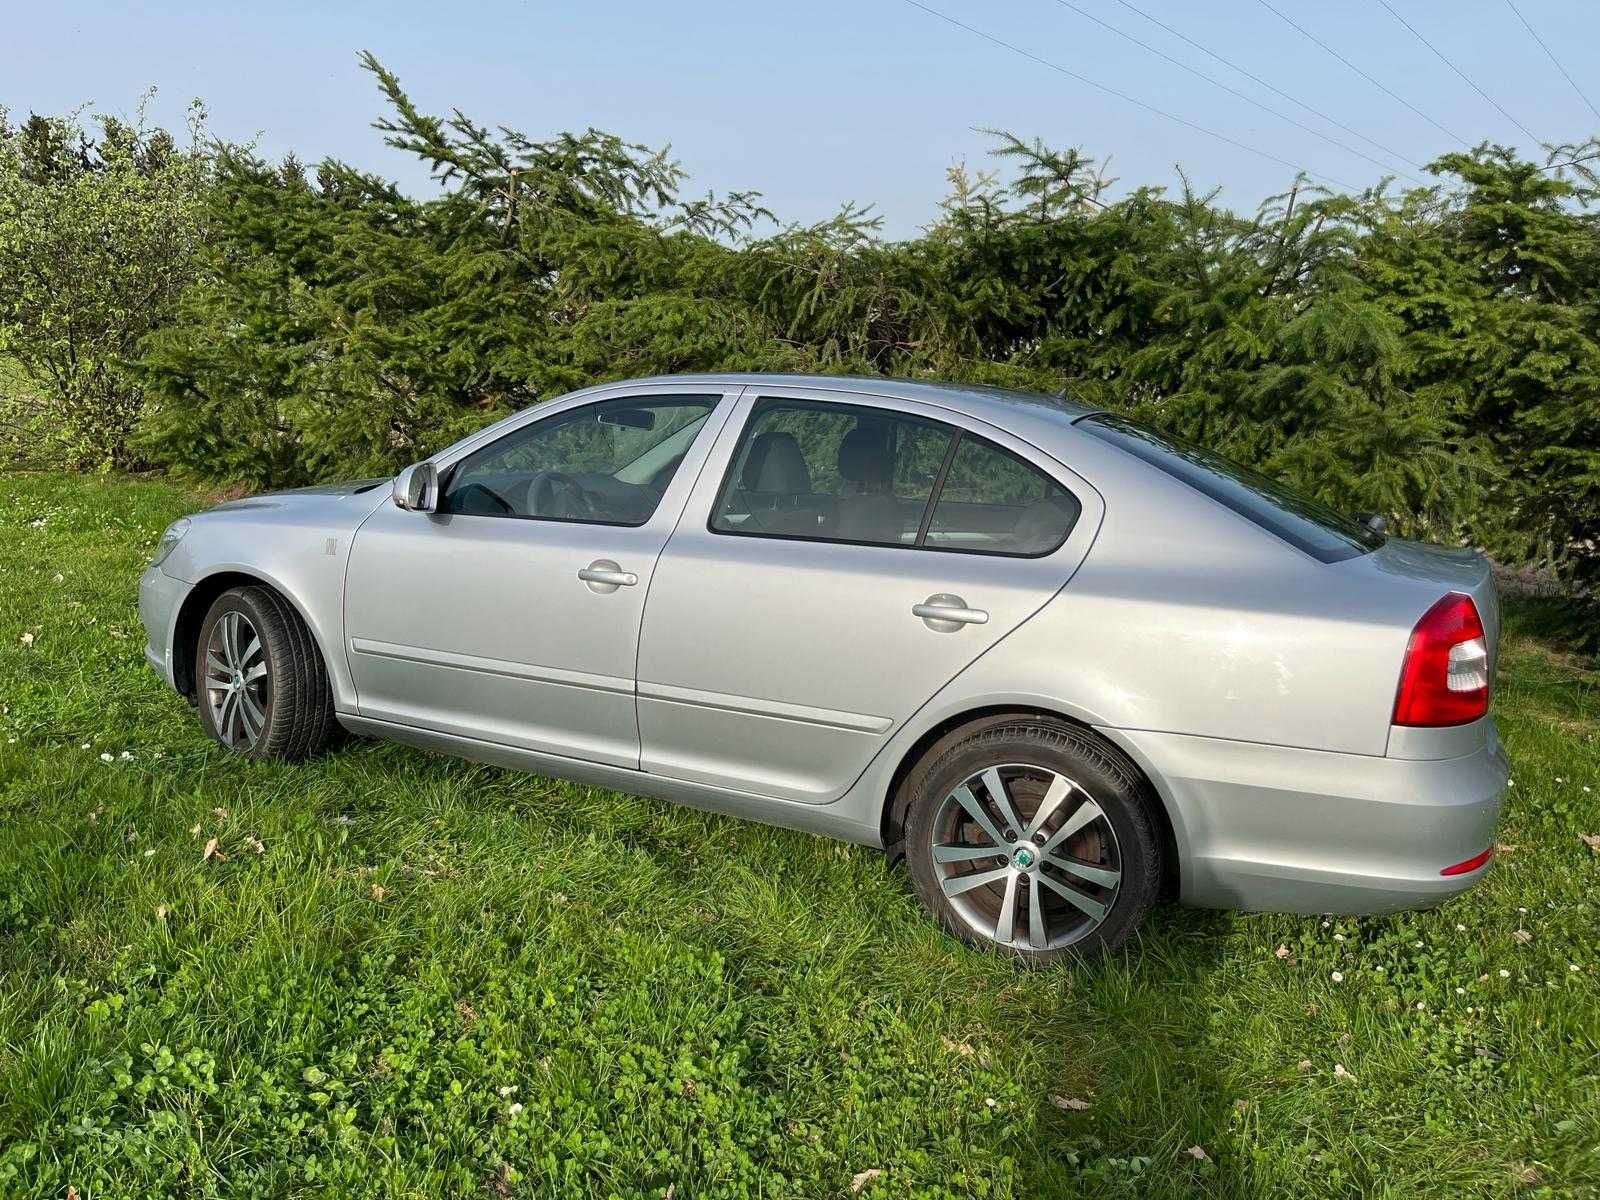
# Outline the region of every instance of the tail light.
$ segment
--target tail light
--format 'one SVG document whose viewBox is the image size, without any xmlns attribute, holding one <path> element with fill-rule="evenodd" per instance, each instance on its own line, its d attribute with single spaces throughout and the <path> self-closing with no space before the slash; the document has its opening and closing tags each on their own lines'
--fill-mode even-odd
<svg viewBox="0 0 1600 1200">
<path fill-rule="evenodd" d="M 1489 657 L 1483 626 L 1475 603 L 1466 595 L 1451 592 L 1434 605 L 1416 625 L 1409 640 L 1394 707 L 1393 721 L 1395 725 L 1436 727 L 1462 724 L 1481 718 L 1488 710 L 1489 680 Z"/>
</svg>

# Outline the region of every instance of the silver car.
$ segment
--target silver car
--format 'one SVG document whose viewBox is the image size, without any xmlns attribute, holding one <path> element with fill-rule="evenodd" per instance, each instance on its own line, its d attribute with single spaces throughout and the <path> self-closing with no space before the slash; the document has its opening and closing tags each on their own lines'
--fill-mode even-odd
<svg viewBox="0 0 1600 1200">
<path fill-rule="evenodd" d="M 871 379 L 706 374 L 606 384 L 519 413 L 386 480 L 310 488 L 234 501 L 173 524 L 140 584 L 149 660 L 225 748 L 259 758 L 297 760 L 322 750 L 337 729 L 843 838 L 905 857 L 917 895 L 953 934 L 1039 961 L 1118 948 L 1158 898 L 1229 908 L 1366 914 L 1440 903 L 1486 871 L 1508 767 L 1487 710 L 1500 624 L 1489 565 L 1477 554 L 1394 539 L 1201 450 L 1114 415 L 1061 399 L 995 389 Z"/>
</svg>

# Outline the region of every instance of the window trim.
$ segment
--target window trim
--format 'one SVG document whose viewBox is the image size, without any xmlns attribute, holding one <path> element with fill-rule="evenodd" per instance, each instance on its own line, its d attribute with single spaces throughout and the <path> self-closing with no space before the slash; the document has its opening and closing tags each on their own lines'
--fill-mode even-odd
<svg viewBox="0 0 1600 1200">
<path fill-rule="evenodd" d="M 1069 541 L 1084 516 L 1085 506 L 1080 495 L 1050 472 L 990 438 L 959 425 L 898 406 L 861 404 L 799 396 L 759 395 L 752 398 L 752 404 L 730 452 L 724 474 L 712 496 L 706 523 L 707 532 L 719 536 L 902 551 L 925 552 L 1020 560 L 1044 559 L 1058 553 Z M 796 534 L 724 529 L 715 524 L 722 501 L 727 494 L 757 420 L 765 412 L 776 406 L 811 408 L 907 420 L 937 427 L 953 435 L 923 508 L 916 539 L 912 543 L 868 541 Z M 1040 552 L 1028 553 L 926 544 L 926 539 L 951 465 L 962 443 L 969 439 L 1023 465 L 1071 497 L 1079 510 L 1054 545 Z"/>
<path fill-rule="evenodd" d="M 560 410 L 519 424 L 496 437 L 471 448 L 447 465 L 438 483 L 440 506 L 432 516 L 449 519 L 470 518 L 526 521 L 553 524 L 635 529 L 647 527 L 660 512 L 668 492 L 681 476 L 683 463 L 695 446 L 705 436 L 711 418 L 728 399 L 727 392 L 685 392 L 664 390 L 660 392 L 630 393 L 598 398 L 586 403 L 565 406 Z M 521 513 L 472 513 L 454 512 L 443 508 L 443 501 L 461 468 L 476 457 L 520 435 L 537 436 L 538 427 L 567 419 L 590 410 L 611 407 L 667 407 L 670 400 L 672 407 L 685 407 L 700 403 L 708 404 L 700 428 L 685 450 L 684 456 L 650 514 L 641 521 L 620 521 L 567 517 L 555 517 Z M 641 454 L 624 465 L 631 465 Z"/>
</svg>

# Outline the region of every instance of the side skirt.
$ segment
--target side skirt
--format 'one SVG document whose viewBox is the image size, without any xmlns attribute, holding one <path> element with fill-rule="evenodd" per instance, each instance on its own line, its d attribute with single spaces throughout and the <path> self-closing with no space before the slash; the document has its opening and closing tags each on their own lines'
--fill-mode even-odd
<svg viewBox="0 0 1600 1200">
<path fill-rule="evenodd" d="M 664 800 L 675 804 L 838 839 L 875 848 L 882 847 L 879 827 L 846 819 L 836 811 L 841 804 L 820 805 L 796 802 L 666 778 L 637 770 L 542 753 L 490 742 L 339 712 L 338 721 L 352 733 L 497 766 L 626 793 Z"/>
</svg>

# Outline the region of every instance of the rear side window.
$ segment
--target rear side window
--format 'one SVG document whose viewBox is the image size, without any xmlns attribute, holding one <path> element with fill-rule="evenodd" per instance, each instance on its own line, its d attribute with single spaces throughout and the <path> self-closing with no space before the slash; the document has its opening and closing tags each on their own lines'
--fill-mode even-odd
<svg viewBox="0 0 1600 1200">
<path fill-rule="evenodd" d="M 1057 482 L 1003 449 L 970 435 L 963 435 L 947 470 L 925 535 L 927 547 L 1035 557 L 1052 551 L 1062 544 L 1081 511 L 1081 504 Z"/>
<path fill-rule="evenodd" d="M 720 533 L 1033 557 L 1051 552 L 1063 542 L 1081 510 L 1075 498 L 1040 471 L 989 442 L 942 423 L 876 408 L 769 399 L 760 401 L 744 431 L 709 526 Z"/>
<path fill-rule="evenodd" d="M 1112 414 L 1101 413 L 1079 420 L 1078 427 L 1128 452 L 1181 481 L 1322 562 L 1331 563 L 1358 556 L 1381 545 L 1385 537 L 1358 522 L 1267 477 L 1195 445 Z"/>
</svg>

